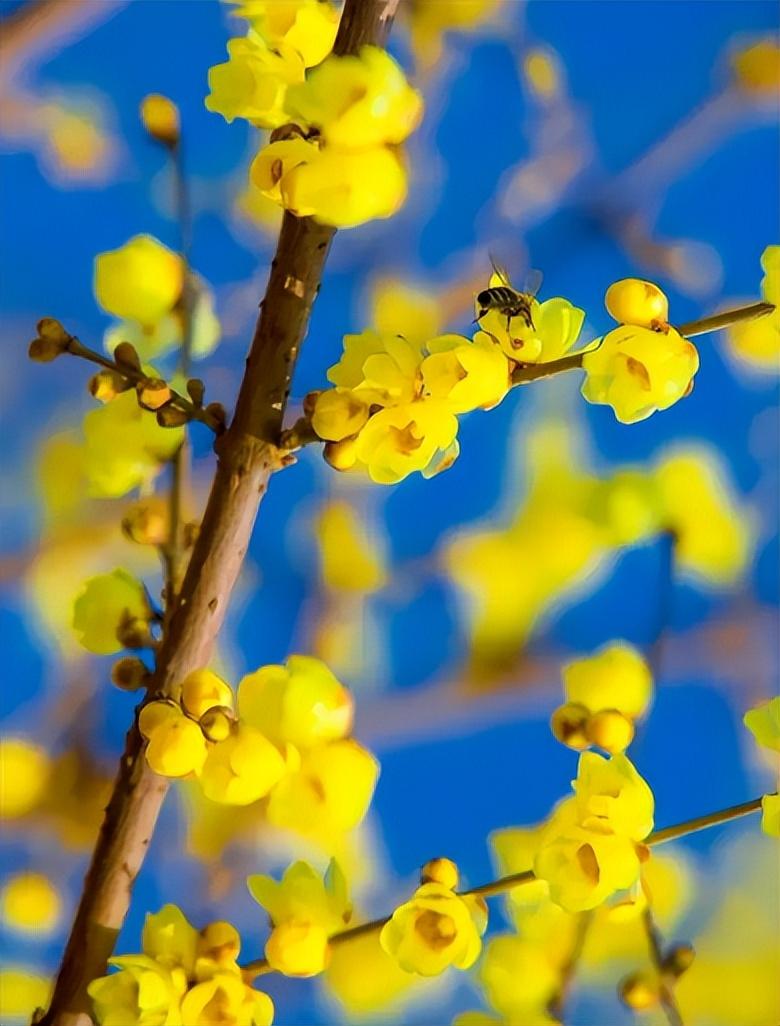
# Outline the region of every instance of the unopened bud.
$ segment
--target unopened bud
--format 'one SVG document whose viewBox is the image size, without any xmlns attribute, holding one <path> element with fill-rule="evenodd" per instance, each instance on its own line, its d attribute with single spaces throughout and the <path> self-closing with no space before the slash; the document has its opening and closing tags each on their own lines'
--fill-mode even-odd
<svg viewBox="0 0 780 1026">
<path fill-rule="evenodd" d="M 437 857 L 426 862 L 421 869 L 420 878 L 422 884 L 434 882 L 452 890 L 458 886 L 459 880 L 459 873 L 457 865 L 451 860 L 445 857 Z"/>
<path fill-rule="evenodd" d="M 589 717 L 585 725 L 585 736 L 590 743 L 611 754 L 621 753 L 626 749 L 633 739 L 635 731 L 633 723 L 617 710 L 613 709 L 599 711 Z"/>
<path fill-rule="evenodd" d="M 174 146 L 180 139 L 180 121 L 178 108 L 167 96 L 155 93 L 146 96 L 142 101 L 140 107 L 140 116 L 145 129 L 156 140 L 168 146 Z"/>
<path fill-rule="evenodd" d="M 144 618 L 127 615 L 121 620 L 117 630 L 117 638 L 122 646 L 129 649 L 139 649 L 152 647 L 154 643 L 149 627 L 149 622 Z"/>
<path fill-rule="evenodd" d="M 88 389 L 93 398 L 103 403 L 107 403 L 114 399 L 118 394 L 130 387 L 131 383 L 115 372 L 108 370 L 102 370 L 93 375 L 88 381 Z"/>
<path fill-rule="evenodd" d="M 114 664 L 111 671 L 112 682 L 119 688 L 126 691 L 136 691 L 145 686 L 151 676 L 145 664 L 138 657 L 124 657 Z"/>
<path fill-rule="evenodd" d="M 156 411 L 156 417 L 158 425 L 162 427 L 173 428 L 182 426 L 190 422 L 190 417 L 188 413 L 171 404 L 163 406 Z"/>
<path fill-rule="evenodd" d="M 240 938 L 238 932 L 231 924 L 221 921 L 211 923 L 200 931 L 198 946 L 198 954 L 219 963 L 234 963 L 240 950 Z"/>
<path fill-rule="evenodd" d="M 198 378 L 190 378 L 186 384 L 187 393 L 194 404 L 197 406 L 202 406 L 205 392 L 205 386 L 202 380 Z"/>
<path fill-rule="evenodd" d="M 660 983 L 655 975 L 646 971 L 638 971 L 626 977 L 619 985 L 618 992 L 621 999 L 630 1009 L 637 1011 L 643 1011 L 655 1007 L 660 1001 Z"/>
<path fill-rule="evenodd" d="M 347 471 L 353 468 L 357 460 L 357 451 L 356 440 L 352 438 L 329 442 L 324 445 L 323 452 L 324 459 L 330 466 L 339 471 Z"/>
<path fill-rule="evenodd" d="M 680 976 L 690 968 L 695 959 L 695 950 L 691 944 L 687 943 L 681 943 L 675 945 L 669 949 L 661 964 L 662 971 L 676 977 Z"/>
<path fill-rule="evenodd" d="M 66 351 L 66 347 L 51 339 L 38 337 L 30 342 L 28 349 L 28 357 L 35 362 L 47 363 L 52 361 L 61 355 Z"/>
<path fill-rule="evenodd" d="M 588 708 L 578 703 L 566 703 L 556 709 L 551 716 L 550 724 L 552 732 L 556 739 L 568 747 L 578 751 L 586 749 L 590 744 L 585 731 L 589 716 Z"/>
<path fill-rule="evenodd" d="M 219 431 L 223 430 L 226 424 L 227 415 L 224 406 L 218 402 L 212 402 L 205 407 L 205 411 L 216 424 Z"/>
<path fill-rule="evenodd" d="M 130 343 L 126 341 L 122 341 L 114 348 L 113 355 L 115 362 L 122 367 L 138 371 L 142 370 L 139 356 L 134 346 Z"/>
<path fill-rule="evenodd" d="M 60 343 L 65 348 L 69 342 L 71 337 L 58 319 L 51 317 L 44 317 L 38 321 L 36 328 L 38 335 L 47 340 Z"/>
<path fill-rule="evenodd" d="M 167 518 L 159 508 L 143 502 L 135 505 L 126 513 L 121 522 L 122 531 L 128 539 L 138 544 L 159 546 L 164 544 L 168 539 L 168 529 Z"/>
<path fill-rule="evenodd" d="M 313 415 L 318 397 L 321 395 L 323 390 L 313 390 L 306 394 L 303 400 L 302 407 L 304 415 L 310 419 Z"/>
<path fill-rule="evenodd" d="M 206 739 L 213 742 L 219 742 L 224 740 L 230 735 L 233 724 L 232 710 L 227 707 L 215 706 L 206 711 L 200 718 L 199 724 Z"/>
<path fill-rule="evenodd" d="M 156 411 L 169 402 L 172 396 L 171 389 L 163 379 L 157 378 L 147 378 L 146 380 L 137 384 L 136 389 L 139 405 L 143 408 L 152 411 Z"/>
</svg>

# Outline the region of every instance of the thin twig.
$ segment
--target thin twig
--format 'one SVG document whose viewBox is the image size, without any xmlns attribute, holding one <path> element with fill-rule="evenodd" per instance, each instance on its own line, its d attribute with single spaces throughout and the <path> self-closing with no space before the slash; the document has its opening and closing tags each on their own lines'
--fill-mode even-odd
<svg viewBox="0 0 780 1026">
<path fill-rule="evenodd" d="M 548 1010 L 551 1016 L 558 1021 L 563 1022 L 565 1007 L 584 948 L 588 933 L 594 918 L 594 909 L 578 913 L 576 928 L 570 952 L 560 971 L 560 980 L 557 992 L 549 1003 Z"/>
<path fill-rule="evenodd" d="M 772 304 L 765 302 L 759 302 L 724 312 L 680 325 L 676 328 L 680 334 L 686 337 L 692 337 L 726 328 L 736 324 L 763 316 L 772 312 L 775 308 Z"/>
<path fill-rule="evenodd" d="M 662 939 L 654 919 L 651 907 L 647 905 L 643 912 L 642 919 L 647 938 L 651 960 L 659 976 L 659 987 L 660 1003 L 670 1026 L 684 1026 L 682 1018 L 670 979 L 664 967 L 664 955 Z"/>
<path fill-rule="evenodd" d="M 708 827 L 731 821 L 760 809 L 762 804 L 762 796 L 741 804 L 729 807 L 652 832 L 644 842 L 649 847 L 685 836 Z M 532 869 L 507 875 L 458 893 L 464 896 L 492 897 L 538 879 Z M 392 918 L 388 915 L 334 934 L 328 943 L 338 945 L 380 929 Z M 250 982 L 257 976 L 273 972 L 265 959 L 255 959 L 242 967 L 246 979 Z"/>
</svg>

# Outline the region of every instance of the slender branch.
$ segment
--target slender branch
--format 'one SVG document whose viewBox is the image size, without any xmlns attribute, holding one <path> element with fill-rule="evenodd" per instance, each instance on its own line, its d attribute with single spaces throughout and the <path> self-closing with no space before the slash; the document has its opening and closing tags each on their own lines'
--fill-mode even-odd
<svg viewBox="0 0 780 1026">
<path fill-rule="evenodd" d="M 577 352 L 552 361 L 534 364 L 519 364 L 513 372 L 511 379 L 512 385 L 522 384 L 545 378 L 569 370 L 582 368 L 583 352 Z"/>
<path fill-rule="evenodd" d="M 662 939 L 654 918 L 650 905 L 645 908 L 642 916 L 643 924 L 647 936 L 651 961 L 659 976 L 659 991 L 660 1003 L 668 1022 L 670 1026 L 684 1026 L 683 1021 L 669 976 L 664 967 L 664 955 Z"/>
<path fill-rule="evenodd" d="M 594 918 L 594 909 L 578 913 L 576 928 L 570 952 L 560 971 L 560 982 L 557 992 L 549 1003 L 548 1010 L 551 1016 L 558 1021 L 563 1022 L 565 1007 L 585 945 L 588 933 Z"/>
<path fill-rule="evenodd" d="M 691 337 L 720 330 L 742 322 L 760 317 L 772 312 L 775 308 L 772 304 L 765 302 L 758 302 L 749 305 L 683 324 L 677 328 L 680 334 L 686 337 Z"/>
<path fill-rule="evenodd" d="M 188 672 L 207 665 L 247 550 L 257 511 L 273 472 L 285 464 L 283 455 L 277 446 L 294 366 L 307 329 L 334 229 L 285 213 L 269 281 L 247 360 L 232 424 L 216 445 L 218 462 L 200 532 L 157 656 L 157 665 L 150 693 L 168 694 Z M 135 723 L 129 731 L 118 775 L 87 876 L 49 1008 L 38 1026 L 88 1026 L 91 1003 L 86 989 L 90 981 L 103 974 L 129 906 L 133 884 L 143 862 L 169 782 L 153 773 L 145 762 L 141 737 Z M 355 52 L 365 43 L 383 44 L 399 0 L 347 0 L 334 49 L 339 54 Z"/>
<path fill-rule="evenodd" d="M 699 831 L 707 827 L 731 821 L 761 809 L 762 796 L 747 802 L 726 808 L 655 831 L 643 842 L 650 847 Z M 537 879 L 532 869 L 522 872 L 510 874 L 489 882 L 458 893 L 464 896 L 493 897 Z M 388 922 L 391 916 L 385 916 L 334 934 L 330 939 L 330 945 L 338 945 L 380 929 Z M 258 976 L 273 972 L 265 959 L 256 959 L 243 966 L 244 977 L 249 981 Z"/>
</svg>

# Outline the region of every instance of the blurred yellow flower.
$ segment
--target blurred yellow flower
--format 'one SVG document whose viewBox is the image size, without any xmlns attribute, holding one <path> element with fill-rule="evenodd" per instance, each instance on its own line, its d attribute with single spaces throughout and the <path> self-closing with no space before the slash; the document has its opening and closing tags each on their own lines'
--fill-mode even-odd
<svg viewBox="0 0 780 1026">
<path fill-rule="evenodd" d="M 276 128 L 290 120 L 285 104 L 289 86 L 304 81 L 304 65 L 299 54 L 291 48 L 271 49 L 257 36 L 230 39 L 227 44 L 229 61 L 210 67 L 208 74 L 210 92 L 205 101 L 206 109 L 223 116 L 229 124 L 236 118 L 243 118 L 260 128 Z"/>
<path fill-rule="evenodd" d="M 287 106 L 295 121 L 296 116 L 319 129 L 326 145 L 345 150 L 361 150 L 402 143 L 416 127 L 422 116 L 423 104 L 420 94 L 409 85 L 402 69 L 386 51 L 366 44 L 356 55 L 331 56 L 309 74 L 305 82 L 288 89 Z"/>
<path fill-rule="evenodd" d="M 315 531 L 319 547 L 320 575 L 323 585 L 330 591 L 362 594 L 370 594 L 382 588 L 387 581 L 387 571 L 382 553 L 373 534 L 362 521 L 355 507 L 343 500 L 331 500 L 323 505 L 318 512 L 315 523 Z"/>
<path fill-rule="evenodd" d="M 765 273 L 761 283 L 761 291 L 763 300 L 774 305 L 775 309 L 759 317 L 732 325 L 726 332 L 726 338 L 731 353 L 754 369 L 775 373 L 780 372 L 780 245 L 770 245 L 762 252 L 761 263 Z"/>
<path fill-rule="evenodd" d="M 502 7 L 498 0 L 420 0 L 401 8 L 401 13 L 407 17 L 413 51 L 417 60 L 426 68 L 433 67 L 442 57 L 444 35 L 449 32 L 466 32 L 473 31 L 493 18 Z"/>
<path fill-rule="evenodd" d="M 274 51 L 285 47 L 296 51 L 307 68 L 317 65 L 330 53 L 335 39 L 339 21 L 339 8 L 325 0 L 228 0 L 236 5 L 236 14 L 248 20 L 255 33 Z"/>
<path fill-rule="evenodd" d="M 369 321 L 374 331 L 379 335 L 401 335 L 416 346 L 421 346 L 426 340 L 436 337 L 441 331 L 443 318 L 442 303 L 429 289 L 422 289 L 407 281 L 392 277 L 379 277 L 372 282 L 369 300 L 370 312 Z"/>
<path fill-rule="evenodd" d="M 752 734 L 758 744 L 776 751 L 780 752 L 780 695 L 748 711 L 743 718 L 745 724 Z"/>
<path fill-rule="evenodd" d="M 283 755 L 260 731 L 240 720 L 227 738 L 209 747 L 206 757 L 198 773 L 205 796 L 213 801 L 238 805 L 246 805 L 266 796 L 283 777 L 287 769 Z"/>
<path fill-rule="evenodd" d="M 80 644 L 90 652 L 103 655 L 119 652 L 125 647 L 119 636 L 123 627 L 128 623 L 139 621 L 145 624 L 149 621 L 151 613 L 146 592 L 140 581 L 123 569 L 117 569 L 112 572 L 91 577 L 83 583 L 73 602 L 72 627 Z"/>
<path fill-rule="evenodd" d="M 460 896 L 440 884 L 428 883 L 418 888 L 410 901 L 398 907 L 381 931 L 380 942 L 385 951 L 394 958 L 405 971 L 425 976 L 438 975 L 450 966 L 465 970 L 475 962 L 481 951 L 481 937 L 487 925 L 487 911 L 483 900 L 467 896 Z"/>
<path fill-rule="evenodd" d="M 24 815 L 34 808 L 46 791 L 49 782 L 51 770 L 51 762 L 47 752 L 41 746 L 21 737 L 5 736 L 0 738 L 0 818 L 13 819 Z"/>
<path fill-rule="evenodd" d="M 44 936 L 52 932 L 56 927 L 62 911 L 62 899 L 52 880 L 40 873 L 28 871 L 16 874 L 5 881 L 0 892 L 0 913 L 7 927 L 16 931 Z"/>
<path fill-rule="evenodd" d="M 780 86 L 780 45 L 774 37 L 766 37 L 735 52 L 730 59 L 736 85 L 747 93 L 775 97 Z"/>
<path fill-rule="evenodd" d="M 504 935 L 492 938 L 488 943 L 479 969 L 479 980 L 489 1004 L 502 1015 L 507 1023 L 521 1023 L 525 1026 L 541 1026 L 546 1023 L 552 1024 L 556 1021 L 547 1013 L 547 1006 L 561 987 L 561 974 L 558 966 L 547 955 L 544 949 L 534 941 L 520 936 Z"/>
<path fill-rule="evenodd" d="M 307 862 L 297 861 L 286 870 L 280 883 L 265 875 L 249 876 L 247 883 L 251 895 L 269 914 L 273 929 L 265 947 L 266 958 L 272 968 L 289 976 L 314 976 L 324 971 L 330 956 L 328 941 L 330 935 L 343 928 L 352 915 L 344 874 L 335 859 L 331 861 L 323 879 Z"/>
<path fill-rule="evenodd" d="M 582 386 L 582 395 L 590 403 L 611 405 L 618 420 L 624 423 L 634 423 L 645 419 L 657 411 L 667 409 L 689 393 L 700 362 L 696 348 L 672 327 L 665 333 L 631 325 L 622 325 L 605 335 L 598 348 L 588 351 L 583 358 L 583 368 L 587 376 Z"/>
<path fill-rule="evenodd" d="M 180 116 L 178 106 L 168 97 L 158 92 L 146 95 L 141 102 L 139 110 L 142 123 L 146 131 L 155 139 L 168 145 L 173 145 L 177 143 L 180 135 Z"/>
<path fill-rule="evenodd" d="M 385 952 L 380 943 L 378 932 L 370 932 L 333 947 L 330 962 L 323 977 L 326 988 L 345 1010 L 350 1020 L 362 1023 L 369 1018 L 388 1016 L 398 1011 L 399 1007 L 411 999 L 420 986 L 421 980 L 401 969 L 396 960 Z"/>
<path fill-rule="evenodd" d="M 97 301 L 106 311 L 123 320 L 135 321 L 151 327 L 171 311 L 180 298 L 183 285 L 183 264 L 180 256 L 149 235 L 137 235 L 118 249 L 99 254 L 95 259 L 94 290 Z"/>
<path fill-rule="evenodd" d="M 768 794 L 763 796 L 762 801 L 762 818 L 761 825 L 763 832 L 769 836 L 780 838 L 780 795 L 776 794 Z"/>
<path fill-rule="evenodd" d="M 49 978 L 29 969 L 12 965 L 7 963 L 0 971 L 0 1019 L 9 1026 L 13 1023 L 26 1024 L 32 1021 L 37 1010 L 46 1008 L 51 994 L 52 984 Z"/>
<path fill-rule="evenodd" d="M 178 307 L 151 326 L 134 321 L 118 321 L 109 326 L 104 334 L 103 343 L 105 350 L 112 355 L 118 344 L 125 341 L 133 345 L 142 361 L 157 359 L 182 345 L 184 333 L 183 311 Z M 221 334 L 221 326 L 215 310 L 215 299 L 212 291 L 203 280 L 196 275 L 191 275 L 191 283 L 194 294 L 192 301 L 190 335 L 190 351 L 193 358 L 200 359 L 210 354 L 218 344 Z"/>
</svg>

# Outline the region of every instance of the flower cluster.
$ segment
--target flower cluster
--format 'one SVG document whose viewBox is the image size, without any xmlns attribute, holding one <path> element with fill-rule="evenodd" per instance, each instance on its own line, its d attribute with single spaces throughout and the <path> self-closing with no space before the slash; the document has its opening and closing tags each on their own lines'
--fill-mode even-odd
<svg viewBox="0 0 780 1026">
<path fill-rule="evenodd" d="M 592 656 L 572 661 L 562 671 L 566 702 L 554 712 L 551 722 L 554 735 L 569 747 L 579 750 L 594 745 L 612 754 L 624 751 L 633 739 L 635 721 L 645 714 L 652 695 L 652 674 L 645 660 L 634 647 L 624 642 L 613 642 Z"/>
<path fill-rule="evenodd" d="M 267 665 L 241 679 L 235 698 L 231 687 L 209 670 L 196 670 L 181 682 L 176 699 L 153 700 L 140 711 L 139 728 L 147 741 L 146 758 L 154 771 L 169 777 L 196 776 L 206 799 L 230 805 L 246 805 L 267 797 L 266 816 L 272 824 L 306 833 L 309 828 L 322 831 L 327 824 L 335 834 L 355 827 L 366 813 L 379 771 L 374 757 L 350 737 L 353 708 L 351 696 L 322 662 L 309 656 L 292 655 L 285 665 Z"/>
<path fill-rule="evenodd" d="M 95 979 L 88 988 L 97 1020 L 103 1026 L 205 1026 L 271 1026 L 274 1012 L 272 999 L 245 983 L 236 960 L 240 950 L 240 938 L 234 927 L 226 922 L 213 922 L 200 931 L 195 930 L 177 906 L 167 904 L 158 913 L 147 916 L 142 935 L 142 953 L 113 957 L 108 963 L 120 971 Z"/>
<path fill-rule="evenodd" d="M 667 409 L 691 391 L 699 360 L 696 348 L 667 322 L 668 303 L 665 295 L 655 284 L 637 279 L 625 279 L 613 284 L 606 294 L 607 311 L 621 324 L 605 335 L 597 347 L 584 354 L 582 366 L 586 374 L 581 393 L 589 403 L 611 405 L 618 420 L 624 423 L 634 423 L 645 419 L 658 410 Z"/>
<path fill-rule="evenodd" d="M 397 148 L 415 128 L 422 114 L 422 97 L 408 85 L 402 69 L 383 49 L 366 45 L 355 55 L 330 55 L 339 18 L 335 6 L 315 0 L 295 0 L 282 4 L 259 1 L 241 3 L 237 12 L 250 21 L 249 35 L 228 41 L 229 61 L 210 69 L 207 108 L 224 116 L 229 121 L 241 116 L 260 128 L 277 129 L 290 122 L 290 129 L 261 149 L 251 167 L 250 180 L 262 195 L 299 216 L 312 216 L 322 223 L 341 228 L 392 215 L 403 203 L 407 188 L 406 170 Z"/>
<path fill-rule="evenodd" d="M 744 717 L 744 723 L 753 735 L 757 744 L 772 751 L 780 753 L 780 695 L 747 712 Z M 770 836 L 780 837 L 780 795 L 772 793 L 764 795 L 762 802 L 762 830 Z"/>
<path fill-rule="evenodd" d="M 596 907 L 617 891 L 629 888 L 637 881 L 644 849 L 641 843 L 652 830 L 654 801 L 650 788 L 624 754 L 607 759 L 591 751 L 580 755 L 577 779 L 573 783 L 574 795 L 560 803 L 545 826 L 534 861 L 535 876 L 547 883 L 552 900 L 568 911 L 580 911 Z"/>
<path fill-rule="evenodd" d="M 345 878 L 338 863 L 332 859 L 323 879 L 307 862 L 297 861 L 286 870 L 280 883 L 265 875 L 255 875 L 248 878 L 247 883 L 251 895 L 268 912 L 273 929 L 264 948 L 270 967 L 288 976 L 307 977 L 322 973 L 330 959 L 329 937 L 348 923 L 352 912 Z"/>
<path fill-rule="evenodd" d="M 436 976 L 451 966 L 466 970 L 475 962 L 481 951 L 481 937 L 487 926 L 487 906 L 482 898 L 467 894 L 462 895 L 455 892 L 458 881 L 457 869 L 449 859 L 434 859 L 423 867 L 422 883 L 409 901 L 398 907 L 380 933 L 380 944 L 404 971 L 424 976 Z"/>
</svg>

